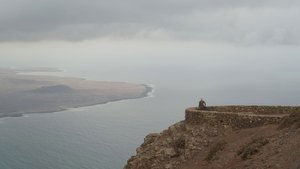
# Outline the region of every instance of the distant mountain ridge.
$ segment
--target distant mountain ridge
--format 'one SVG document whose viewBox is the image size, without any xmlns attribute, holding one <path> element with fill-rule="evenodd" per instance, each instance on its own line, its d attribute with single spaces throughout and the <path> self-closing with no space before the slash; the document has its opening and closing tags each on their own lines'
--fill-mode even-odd
<svg viewBox="0 0 300 169">
<path fill-rule="evenodd" d="M 31 90 L 26 91 L 28 92 L 37 93 L 43 94 L 44 93 L 68 93 L 75 92 L 75 90 L 70 87 L 66 85 L 54 85 L 50 86 L 43 86 L 39 88 Z"/>
</svg>

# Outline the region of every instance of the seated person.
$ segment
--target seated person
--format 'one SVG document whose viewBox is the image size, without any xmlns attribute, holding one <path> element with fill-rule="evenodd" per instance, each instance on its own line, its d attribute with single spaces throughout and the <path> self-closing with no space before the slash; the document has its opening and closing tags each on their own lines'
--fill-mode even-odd
<svg viewBox="0 0 300 169">
<path fill-rule="evenodd" d="M 199 104 L 198 109 L 201 110 L 206 110 L 207 108 L 206 103 L 202 98 L 199 102 Z"/>
</svg>

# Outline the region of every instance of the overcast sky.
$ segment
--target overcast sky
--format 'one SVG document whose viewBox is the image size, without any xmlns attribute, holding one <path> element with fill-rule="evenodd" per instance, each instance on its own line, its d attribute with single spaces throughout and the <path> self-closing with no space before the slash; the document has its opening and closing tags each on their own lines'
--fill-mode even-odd
<svg viewBox="0 0 300 169">
<path fill-rule="evenodd" d="M 94 39 L 98 38 L 129 39 L 150 39 L 206 41 L 215 41 L 244 44 L 273 44 L 296 45 L 300 43 L 300 0 L 90 0 L 86 1 L 80 0 L 0 0 L 0 42 L 16 41 L 59 40 L 76 41 Z"/>
<path fill-rule="evenodd" d="M 126 81 L 159 85 L 164 86 L 169 89 L 182 90 L 187 94 L 189 89 L 191 93 L 189 98 L 199 91 L 215 102 L 218 98 L 223 104 L 225 100 L 233 101 L 229 103 L 299 104 L 300 90 L 299 66 L 300 58 L 300 0 L 294 0 L 0 0 L 0 67 L 55 67 L 65 70 L 76 76 L 99 80 Z"/>
</svg>

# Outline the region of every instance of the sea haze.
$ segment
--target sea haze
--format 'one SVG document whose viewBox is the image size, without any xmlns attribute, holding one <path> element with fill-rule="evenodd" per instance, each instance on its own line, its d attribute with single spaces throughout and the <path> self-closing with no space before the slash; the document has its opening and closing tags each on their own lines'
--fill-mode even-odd
<svg viewBox="0 0 300 169">
<path fill-rule="evenodd" d="M 155 89 L 154 96 L 140 99 L 120 101 L 101 105 L 73 109 L 58 113 L 25 115 L 27 117 L 0 119 L 0 154 L 1 158 L 0 168 L 11 169 L 25 168 L 36 169 L 44 168 L 49 169 L 57 168 L 64 169 L 73 169 L 92 168 L 111 169 L 122 168 L 128 158 L 135 153 L 135 148 L 142 143 L 144 136 L 151 132 L 158 132 L 172 124 L 183 119 L 185 107 L 196 105 L 199 98 L 203 97 L 209 105 L 236 104 L 295 105 L 299 103 L 299 90 L 300 81 L 297 73 L 299 68 L 295 62 L 280 56 L 285 52 L 290 54 L 286 57 L 297 61 L 295 48 L 278 47 L 275 52 L 273 48 L 237 47 L 220 48 L 216 47 L 214 52 L 208 52 L 203 48 L 199 55 L 189 55 L 189 52 L 182 49 L 174 49 L 174 52 L 161 50 L 162 57 L 150 56 L 142 56 L 138 59 L 133 55 L 114 56 L 110 59 L 96 59 L 90 61 L 93 57 L 81 57 L 76 55 L 77 60 L 71 65 L 62 66 L 66 61 L 52 57 L 49 65 L 66 71 L 63 72 L 52 72 L 51 75 L 62 76 L 72 76 L 103 81 L 125 81 L 134 83 L 153 84 Z M 9 65 L 13 67 L 18 67 L 20 62 L 11 59 L 2 59 L 1 66 Z M 183 57 L 176 56 L 173 60 L 167 55 L 176 53 Z M 36 62 L 44 62 L 45 58 L 36 60 Z M 262 56 L 269 59 L 261 59 Z M 35 63 L 30 66 L 37 66 Z"/>
<path fill-rule="evenodd" d="M 141 98 L 134 96 L 125 98 L 138 98 L 127 100 L 119 95 L 119 99 L 99 100 L 99 94 L 95 100 L 89 96 L 95 91 L 83 97 L 74 86 L 82 83 L 65 84 L 61 83 L 50 84 L 46 83 L 15 93 L 8 92 L 10 87 L 18 86 L 24 88 L 36 83 L 35 79 L 10 79 L 10 83 L 0 83 L 0 115 L 15 112 L 19 115 L 33 105 L 39 108 L 32 112 L 39 112 L 44 108 L 49 109 L 55 107 L 52 111 L 68 109 L 62 112 L 27 114 L 21 117 L 8 117 L 0 118 L 0 169 L 121 169 L 148 133 L 159 132 L 176 122 L 184 120 L 184 110 L 188 107 L 197 105 L 202 97 L 208 105 L 299 105 L 300 99 L 300 59 L 299 55 L 300 35 L 300 1 L 292 0 L 253 0 L 249 1 L 223 0 L 166 0 L 143 0 L 97 0 L 91 1 L 69 0 L 0 0 L 0 68 L 7 68 L 23 71 L 18 75 L 30 76 L 34 74 L 40 76 L 51 75 L 62 78 L 73 77 L 90 81 L 115 82 L 130 84 L 142 84 L 155 87 L 150 96 Z M 77 108 L 73 107 L 91 105 L 91 101 L 97 105 Z M 55 105 L 51 105 L 47 100 L 56 100 Z M 38 95 L 49 95 L 49 98 L 35 97 Z M 71 97 L 72 103 L 64 104 Z M 116 91 L 107 90 L 109 94 Z M 108 101 L 117 101 L 102 104 Z"/>
</svg>

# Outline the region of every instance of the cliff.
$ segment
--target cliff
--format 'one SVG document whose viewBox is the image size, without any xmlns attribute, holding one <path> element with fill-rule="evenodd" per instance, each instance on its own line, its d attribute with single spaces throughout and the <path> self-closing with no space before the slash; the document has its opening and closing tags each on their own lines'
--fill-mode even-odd
<svg viewBox="0 0 300 169">
<path fill-rule="evenodd" d="M 129 159 L 124 169 L 224 169 L 242 169 L 246 168 L 251 169 L 261 168 L 284 169 L 300 169 L 300 107 L 280 106 L 213 106 L 204 111 L 193 108 L 186 109 L 185 114 L 185 120 L 177 123 L 160 133 L 152 133 L 145 137 L 144 142 L 136 151 L 136 155 Z"/>
</svg>

